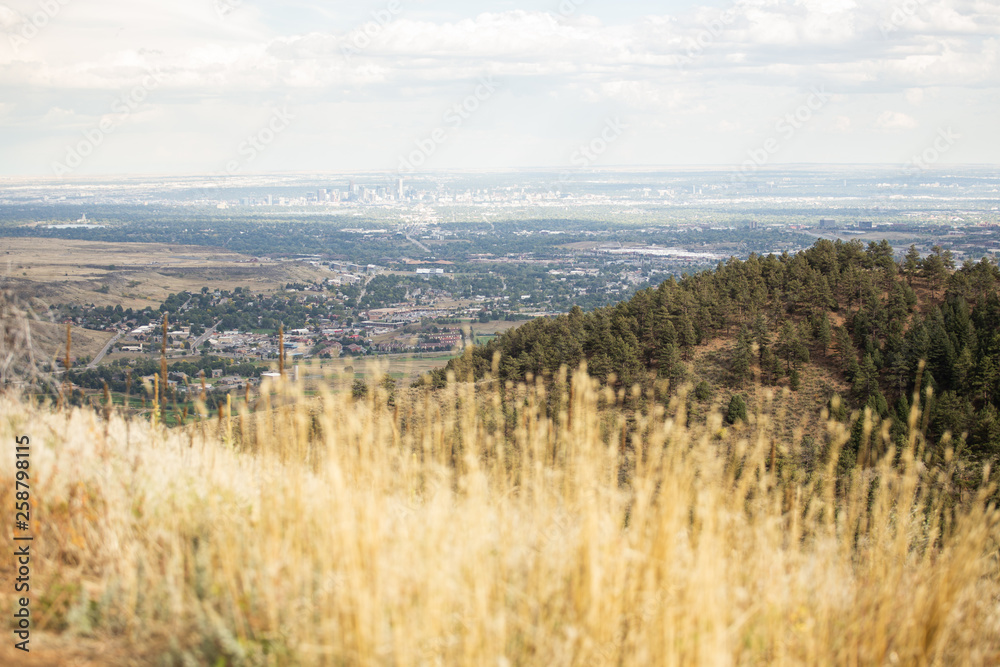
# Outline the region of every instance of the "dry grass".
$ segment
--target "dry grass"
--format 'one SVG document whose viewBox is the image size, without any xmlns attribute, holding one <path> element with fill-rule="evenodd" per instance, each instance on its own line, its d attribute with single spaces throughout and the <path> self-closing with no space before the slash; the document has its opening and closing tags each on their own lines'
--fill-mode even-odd
<svg viewBox="0 0 1000 667">
<path fill-rule="evenodd" d="M 65 353 L 66 331 L 66 325 L 57 323 L 32 320 L 30 323 L 35 352 L 41 362 L 52 362 L 56 359 L 62 359 Z M 109 332 L 86 329 L 78 326 L 72 326 L 72 353 L 75 358 L 86 356 L 92 359 L 101 351 L 114 334 Z"/>
<path fill-rule="evenodd" d="M 823 449 L 812 472 L 792 466 L 802 441 L 773 437 L 782 429 L 783 399 L 764 399 L 748 426 L 724 429 L 716 414 L 703 426 L 684 427 L 683 399 L 666 409 L 652 401 L 627 416 L 617 397 L 578 374 L 571 384 L 509 388 L 503 398 L 491 384 L 453 385 L 439 392 L 403 391 L 391 407 L 379 391 L 356 403 L 345 390 L 306 401 L 291 387 L 259 399 L 256 414 L 209 420 L 172 430 L 83 411 L 57 412 L 0 395 L 0 440 L 30 434 L 33 513 L 32 610 L 39 641 L 59 663 L 78 656 L 67 636 L 96 639 L 109 648 L 102 664 L 467 664 L 471 665 L 994 664 L 1000 659 L 1000 515 L 982 490 L 959 505 L 950 504 L 949 482 L 958 465 L 928 470 L 915 410 L 909 445 L 896 457 L 891 448 L 875 468 L 859 470 L 838 490 L 833 473 L 837 451 L 849 435 L 843 424 L 828 422 L 813 436 Z M 12 507 L 13 455 L 0 456 L 0 506 Z M 0 605 L 12 608 L 11 558 L 0 559 Z M 12 534 L 10 511 L 0 513 L 0 531 Z M 872 424 L 872 438 L 881 441 L 884 428 Z"/>
<path fill-rule="evenodd" d="M 170 244 L 142 243 L 118 243 L 42 238 L 0 238 L 0 272 L 10 287 L 23 295 L 42 298 L 48 303 L 93 303 L 100 306 L 121 304 L 123 308 L 157 307 L 169 294 L 184 291 L 196 292 L 206 285 L 216 289 L 231 290 L 238 286 L 249 287 L 255 291 L 269 291 L 283 287 L 287 282 L 310 282 L 316 278 L 329 276 L 301 262 L 270 262 L 259 264 L 246 263 L 250 257 L 221 249 Z M 97 291 L 105 286 L 109 289 L 107 293 Z"/>
<path fill-rule="evenodd" d="M 30 321 L 26 315 L 26 309 L 17 296 L 7 290 L 0 290 L 0 387 L 8 383 L 17 382 L 33 378 L 37 372 L 38 361 Z"/>
<path fill-rule="evenodd" d="M 510 321 L 500 320 L 491 321 L 487 323 L 473 322 L 470 324 L 476 334 L 494 334 L 503 333 L 527 323 L 532 320 L 525 319 L 525 320 Z"/>
<path fill-rule="evenodd" d="M 66 326 L 52 321 L 44 302 L 37 299 L 22 300 L 14 290 L 2 289 L 0 293 L 0 379 L 21 380 L 34 375 L 35 367 L 48 363 L 54 366 L 55 360 L 65 358 Z M 75 358 L 85 355 L 93 359 L 112 337 L 112 333 L 72 326 L 72 352 Z"/>
<path fill-rule="evenodd" d="M 411 383 L 430 371 L 444 367 L 450 359 L 456 357 L 456 353 L 404 353 L 393 355 L 381 355 L 377 357 L 344 357 L 334 360 L 323 360 L 311 359 L 302 364 L 301 373 L 310 376 L 316 375 L 324 378 L 317 385 L 329 384 L 329 376 L 340 381 L 360 375 L 370 382 L 374 382 L 384 375 L 389 375 L 406 384 Z M 353 373 L 346 372 L 348 368 L 353 369 Z"/>
</svg>

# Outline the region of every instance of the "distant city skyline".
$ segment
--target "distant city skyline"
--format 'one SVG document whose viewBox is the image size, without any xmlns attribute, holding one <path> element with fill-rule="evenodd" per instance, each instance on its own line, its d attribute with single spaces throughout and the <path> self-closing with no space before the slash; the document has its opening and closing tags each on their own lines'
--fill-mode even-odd
<svg viewBox="0 0 1000 667">
<path fill-rule="evenodd" d="M 0 174 L 8 176 L 64 176 L 379 171 L 406 177 L 437 170 L 469 169 L 729 166 L 748 179 L 763 169 L 799 163 L 897 165 L 919 170 L 958 164 L 1000 164 L 1000 134 L 994 117 L 1000 106 L 1000 4 L 979 0 L 762 0 L 609 3 L 605 0 L 503 1 L 385 0 L 361 4 L 232 0 L 182 0 L 176 3 L 51 0 L 1 0 L 0 13 Z"/>
</svg>

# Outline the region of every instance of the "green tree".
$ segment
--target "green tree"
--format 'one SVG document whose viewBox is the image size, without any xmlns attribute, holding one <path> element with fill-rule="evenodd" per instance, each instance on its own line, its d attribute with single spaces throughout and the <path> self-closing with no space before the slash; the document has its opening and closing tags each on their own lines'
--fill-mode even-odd
<svg viewBox="0 0 1000 667">
<path fill-rule="evenodd" d="M 731 399 L 728 408 L 726 416 L 726 421 L 730 424 L 734 424 L 740 421 L 747 422 L 747 408 L 745 400 L 741 394 L 734 394 Z"/>
<path fill-rule="evenodd" d="M 841 366 L 842 371 L 847 374 L 851 368 L 857 364 L 856 352 L 849 333 L 846 328 L 841 326 L 836 328 L 835 333 L 835 346 L 837 358 Z"/>
<path fill-rule="evenodd" d="M 855 395 L 859 400 L 864 401 L 873 393 L 878 390 L 878 370 L 875 365 L 871 355 L 865 354 L 853 379 L 852 388 Z"/>
<path fill-rule="evenodd" d="M 737 383 L 742 383 L 749 379 L 752 360 L 752 345 L 753 341 L 750 332 L 743 326 L 738 335 L 734 348 L 730 366 L 734 378 Z"/>
<path fill-rule="evenodd" d="M 903 272 L 906 277 L 909 284 L 912 284 L 913 279 L 918 275 L 921 267 L 921 260 L 920 255 L 915 245 L 911 245 L 906 254 L 903 264 Z"/>
<path fill-rule="evenodd" d="M 711 385 L 707 381 L 701 380 L 695 388 L 694 393 L 695 398 L 700 401 L 707 401 L 714 395 L 714 391 Z"/>
<path fill-rule="evenodd" d="M 368 390 L 367 382 L 362 378 L 356 378 L 352 384 L 352 396 L 355 400 L 359 400 L 367 396 Z"/>
<path fill-rule="evenodd" d="M 955 362 L 954 373 L 955 386 L 959 388 L 966 389 L 970 386 L 970 382 L 974 368 L 974 363 L 970 347 L 963 347 Z"/>
<path fill-rule="evenodd" d="M 798 391 L 800 388 L 801 380 L 799 371 L 797 368 L 793 368 L 790 375 L 790 382 L 789 386 L 792 391 Z"/>
<path fill-rule="evenodd" d="M 760 356 L 760 368 L 763 381 L 769 384 L 774 384 L 781 375 L 781 366 L 779 358 L 770 347 L 762 349 Z"/>
<path fill-rule="evenodd" d="M 765 348 L 769 348 L 771 343 L 771 338 L 766 319 L 763 313 L 756 312 L 753 322 L 753 335 L 762 352 Z"/>
<path fill-rule="evenodd" d="M 816 337 L 822 348 L 824 356 L 826 356 L 832 340 L 832 333 L 831 324 L 828 315 L 824 311 L 819 319 L 816 328 Z"/>
<path fill-rule="evenodd" d="M 922 274 L 928 282 L 932 290 L 938 290 L 943 286 L 947 275 L 947 269 L 945 261 L 942 255 L 942 248 L 936 244 L 932 249 L 932 254 L 923 260 L 922 267 Z"/>
<path fill-rule="evenodd" d="M 690 358 L 691 350 L 696 343 L 697 338 L 694 326 L 691 320 L 686 314 L 682 314 L 678 322 L 677 335 L 678 333 L 678 341 L 682 350 L 686 360 Z"/>
<path fill-rule="evenodd" d="M 658 373 L 659 377 L 671 380 L 674 387 L 681 382 L 687 376 L 687 369 L 676 346 L 674 345 L 668 345 L 661 348 L 658 359 Z"/>
<path fill-rule="evenodd" d="M 786 367 L 785 372 L 790 374 L 792 361 L 797 358 L 798 349 L 801 343 L 799 339 L 799 333 L 797 328 L 791 321 L 787 320 L 782 323 L 779 333 L 777 345 L 777 350 L 780 357 L 785 361 Z"/>
</svg>

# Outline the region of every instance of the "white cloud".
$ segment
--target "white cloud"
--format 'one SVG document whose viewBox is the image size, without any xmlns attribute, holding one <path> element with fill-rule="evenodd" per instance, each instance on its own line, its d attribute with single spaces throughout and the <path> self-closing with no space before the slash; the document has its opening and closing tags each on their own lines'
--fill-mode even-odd
<svg viewBox="0 0 1000 667">
<path fill-rule="evenodd" d="M 167 87 L 242 90 L 314 88 L 448 82 L 490 72 L 500 76 L 525 78 L 560 77 L 565 81 L 638 82 L 655 86 L 697 77 L 715 80 L 736 79 L 767 85 L 777 83 L 805 86 L 823 79 L 847 87 L 911 88 L 926 85 L 977 85 L 996 81 L 1000 58 L 997 38 L 982 39 L 970 34 L 908 34 L 889 41 L 859 27 L 875 23 L 877 15 L 849 0 L 774 0 L 768 3 L 738 3 L 722 22 L 717 11 L 702 10 L 682 21 L 655 16 L 624 25 L 605 26 L 593 18 L 568 25 L 552 13 L 517 10 L 440 23 L 403 16 L 383 26 L 372 24 L 339 34 L 312 32 L 254 40 L 216 41 L 157 52 L 110 48 L 89 58 L 65 59 L 40 55 L 11 69 L 0 70 L 0 83 L 14 81 L 49 88 L 96 87 L 117 88 L 136 73 L 136 68 L 158 65 L 168 72 Z M 956 15 L 950 23 L 958 31 L 969 27 L 957 19 L 967 17 L 974 26 L 978 16 Z M 848 48 L 859 55 L 847 58 Z"/>
<path fill-rule="evenodd" d="M 904 113 L 887 110 L 880 114 L 876 121 L 876 125 L 881 128 L 891 130 L 904 130 L 913 129 L 919 127 L 919 121 Z"/>
<path fill-rule="evenodd" d="M 0 32 L 9 33 L 22 24 L 23 20 L 20 14 L 5 4 L 0 4 Z"/>
<path fill-rule="evenodd" d="M 8 129 L 27 122 L 52 130 L 96 122 L 114 97 L 136 85 L 155 67 L 163 74 L 142 118 L 154 133 L 154 119 L 164 119 L 165 127 L 184 126 L 189 145 L 225 126 L 206 123 L 205 116 L 236 114 L 239 107 L 292 103 L 306 117 L 329 118 L 319 111 L 334 108 L 342 115 L 308 129 L 310 135 L 327 137 L 329 151 L 395 154 L 394 144 L 413 141 L 406 132 L 390 138 L 384 128 L 413 128 L 434 121 L 484 73 L 501 80 L 510 102 L 510 124 L 477 134 L 522 138 L 550 134 L 552 144 L 580 142 L 572 133 L 591 124 L 591 115 L 635 113 L 636 136 L 680 133 L 703 153 L 724 154 L 729 148 L 714 136 L 722 131 L 730 145 L 740 133 L 772 133 L 773 119 L 798 105 L 812 87 L 823 86 L 836 95 L 824 133 L 832 155 L 845 152 L 843 134 L 869 139 L 872 134 L 889 141 L 920 125 L 907 111 L 927 122 L 959 112 L 978 125 L 981 151 L 999 151 L 990 119 L 996 112 L 1000 74 L 1000 4 L 994 0 L 923 0 L 912 13 L 901 0 L 737 0 L 723 6 L 696 6 L 684 12 L 615 20 L 589 15 L 586 3 L 568 20 L 557 14 L 558 1 L 547 12 L 515 9 L 463 15 L 442 0 L 403 3 L 404 10 L 383 26 L 372 25 L 368 9 L 334 11 L 305 2 L 286 7 L 267 0 L 244 1 L 224 18 L 216 13 L 214 0 L 135 1 L 92 0 L 67 3 L 39 35 L 15 53 L 0 39 L 0 82 L 13 106 L 0 121 Z M 0 28 L 18 25 L 35 0 L 10 0 L 0 7 Z M 342 149 L 347 122 L 361 147 Z M 574 120 L 539 129 L 539 119 L 550 115 Z M 883 155 L 888 147 L 858 146 L 859 154 Z M 45 113 L 53 108 L 74 110 L 72 119 Z M 326 12 L 331 23 L 304 19 Z M 333 20 L 352 11 L 357 23 Z M 370 152 L 362 147 L 375 140 L 386 144 Z M 448 155 L 460 153 L 458 132 Z M 139 132 L 139 117 L 127 121 Z"/>
</svg>

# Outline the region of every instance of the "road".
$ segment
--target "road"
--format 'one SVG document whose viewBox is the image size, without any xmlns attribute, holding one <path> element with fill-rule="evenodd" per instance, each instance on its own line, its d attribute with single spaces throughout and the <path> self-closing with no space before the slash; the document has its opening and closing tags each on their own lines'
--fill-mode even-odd
<svg viewBox="0 0 1000 667">
<path fill-rule="evenodd" d="M 110 351 L 112 347 L 126 332 L 118 332 L 104 347 L 87 366 L 88 370 L 96 367 Z M 195 341 L 191 348 L 195 350 L 214 332 L 216 328 L 221 322 L 220 320 Z M 191 302 L 190 297 L 180 308 L 181 312 Z"/>
<path fill-rule="evenodd" d="M 123 332 L 118 332 L 104 347 L 87 366 L 88 369 L 96 368 L 97 364 L 104 358 L 111 348 L 124 334 Z"/>
<path fill-rule="evenodd" d="M 221 324 L 221 319 L 210 328 L 205 331 L 202 335 L 198 337 L 192 345 L 191 348 L 193 352 L 197 352 L 198 348 L 202 345 L 202 343 L 210 337 L 215 332 L 217 327 Z"/>
<path fill-rule="evenodd" d="M 433 252 L 425 245 L 408 235 L 404 236 L 408 241 L 412 243 L 427 253 L 433 255 Z"/>
</svg>

